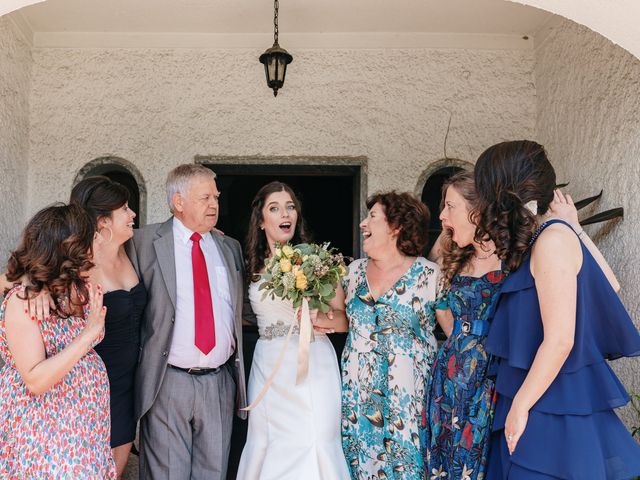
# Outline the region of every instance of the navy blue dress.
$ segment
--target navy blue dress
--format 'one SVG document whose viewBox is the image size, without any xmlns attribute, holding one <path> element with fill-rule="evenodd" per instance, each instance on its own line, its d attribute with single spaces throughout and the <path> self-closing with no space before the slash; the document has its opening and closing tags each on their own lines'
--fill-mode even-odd
<svg viewBox="0 0 640 480">
<path fill-rule="evenodd" d="M 577 278 L 577 304 L 574 346 L 557 377 L 530 411 L 527 426 L 512 456 L 508 452 L 504 435 L 504 424 L 513 399 L 523 382 L 543 339 L 543 329 L 535 283 L 530 271 L 530 256 L 504 281 L 485 348 L 498 359 L 496 383 L 498 398 L 494 421 L 487 479 L 532 480 L 550 479 L 609 480 L 626 480 L 640 474 L 640 448 L 612 409 L 628 404 L 629 395 L 606 361 L 626 356 L 640 356 L 640 336 L 624 307 L 602 271 L 585 246 L 581 244 L 584 262 Z M 542 225 L 540 231 L 559 220 L 552 220 Z"/>
</svg>

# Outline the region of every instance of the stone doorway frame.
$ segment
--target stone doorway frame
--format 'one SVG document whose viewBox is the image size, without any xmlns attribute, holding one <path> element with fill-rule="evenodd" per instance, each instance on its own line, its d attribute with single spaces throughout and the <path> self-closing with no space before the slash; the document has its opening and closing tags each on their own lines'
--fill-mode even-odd
<svg viewBox="0 0 640 480">
<path fill-rule="evenodd" d="M 368 195 L 368 158 L 364 156 L 263 156 L 259 155 L 247 156 L 200 155 L 196 155 L 193 162 L 206 166 L 219 165 L 257 167 L 267 170 L 274 168 L 274 174 L 277 167 L 289 167 L 289 174 L 295 174 L 297 167 L 305 167 L 304 174 L 316 173 L 320 175 L 337 167 L 358 167 L 357 177 L 359 192 L 354 192 L 354 208 L 353 215 L 354 221 L 353 230 L 353 252 L 362 252 L 362 242 L 358 228 L 359 223 L 366 215 L 366 199 Z"/>
</svg>

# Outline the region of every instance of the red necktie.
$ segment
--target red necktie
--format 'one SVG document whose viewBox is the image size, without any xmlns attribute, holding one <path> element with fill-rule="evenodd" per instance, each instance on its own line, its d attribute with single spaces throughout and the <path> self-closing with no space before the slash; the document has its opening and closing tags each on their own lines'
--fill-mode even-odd
<svg viewBox="0 0 640 480">
<path fill-rule="evenodd" d="M 190 237 L 193 242 L 192 249 L 192 261 L 194 292 L 195 336 L 195 346 L 206 355 L 215 347 L 215 335 L 214 318 L 210 286 L 205 259 L 199 243 L 202 238 L 200 234 L 196 232 Z"/>
</svg>

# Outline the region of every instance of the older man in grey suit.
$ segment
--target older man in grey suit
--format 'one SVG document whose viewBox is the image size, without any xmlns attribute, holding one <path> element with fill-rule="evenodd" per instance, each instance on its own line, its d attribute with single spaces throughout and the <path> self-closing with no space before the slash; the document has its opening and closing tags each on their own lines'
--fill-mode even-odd
<svg viewBox="0 0 640 480">
<path fill-rule="evenodd" d="M 163 223 L 150 225 L 136 232 L 128 253 L 149 293 L 149 301 L 143 317 L 141 354 L 136 380 L 136 414 L 141 419 L 140 428 L 141 452 L 140 479 L 224 479 L 226 475 L 234 410 L 246 404 L 245 377 L 242 353 L 243 279 L 243 262 L 239 242 L 216 232 L 219 196 L 213 171 L 203 166 L 187 164 L 178 167 L 169 173 L 166 184 L 168 200 L 173 217 Z M 246 412 L 237 411 L 240 416 L 246 416 Z"/>
</svg>

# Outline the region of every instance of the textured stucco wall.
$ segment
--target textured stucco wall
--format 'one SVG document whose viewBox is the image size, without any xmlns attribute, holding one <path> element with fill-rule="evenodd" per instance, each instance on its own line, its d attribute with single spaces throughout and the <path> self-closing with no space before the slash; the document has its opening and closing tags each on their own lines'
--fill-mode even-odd
<svg viewBox="0 0 640 480">
<path fill-rule="evenodd" d="M 508 0 L 510 1 L 542 9 L 564 17 L 585 26 L 611 40 L 640 59 L 640 31 L 636 25 L 640 14 L 640 3 L 636 0 L 617 0 L 613 1 L 591 0 Z"/>
<path fill-rule="evenodd" d="M 0 19 L 0 189 L 2 200 L 2 208 L 0 208 L 0 268 L 5 269 L 8 252 L 16 246 L 19 233 L 23 226 L 28 193 L 27 179 L 29 139 L 29 102 L 31 59 L 30 48 L 10 19 L 6 17 Z"/>
<path fill-rule="evenodd" d="M 76 172 L 92 158 L 113 155 L 135 163 L 146 181 L 148 192 L 148 222 L 159 221 L 167 215 L 163 193 L 164 175 L 176 164 L 193 161 L 195 155 L 288 156 L 368 156 L 369 191 L 392 188 L 413 190 L 421 172 L 433 161 L 441 158 L 449 111 L 453 114 L 447 149 L 448 156 L 472 160 L 488 145 L 498 140 L 533 135 L 535 123 L 535 98 L 532 51 L 442 50 L 313 50 L 295 51 L 284 88 L 276 99 L 267 88 L 262 67 L 256 59 L 261 52 L 251 50 L 67 49 L 33 49 L 34 65 L 31 104 L 31 141 L 29 189 L 29 212 L 67 195 Z"/>
<path fill-rule="evenodd" d="M 640 61 L 628 53 L 597 34 L 572 22 L 564 21 L 535 52 L 535 73 L 538 101 L 538 109 L 536 125 L 537 137 L 547 148 L 560 180 L 572 182 L 567 189 L 578 199 L 593 195 L 603 188 L 605 192 L 594 208 L 597 212 L 620 206 L 624 207 L 625 219 L 591 226 L 586 229 L 599 246 L 615 271 L 622 285 L 621 298 L 640 327 L 640 283 L 637 276 L 640 268 L 640 137 Z M 628 389 L 640 392 L 639 360 L 633 359 L 612 362 Z M 638 419 L 633 416 L 631 409 L 627 408 L 622 413 L 628 424 L 638 424 Z"/>
</svg>

